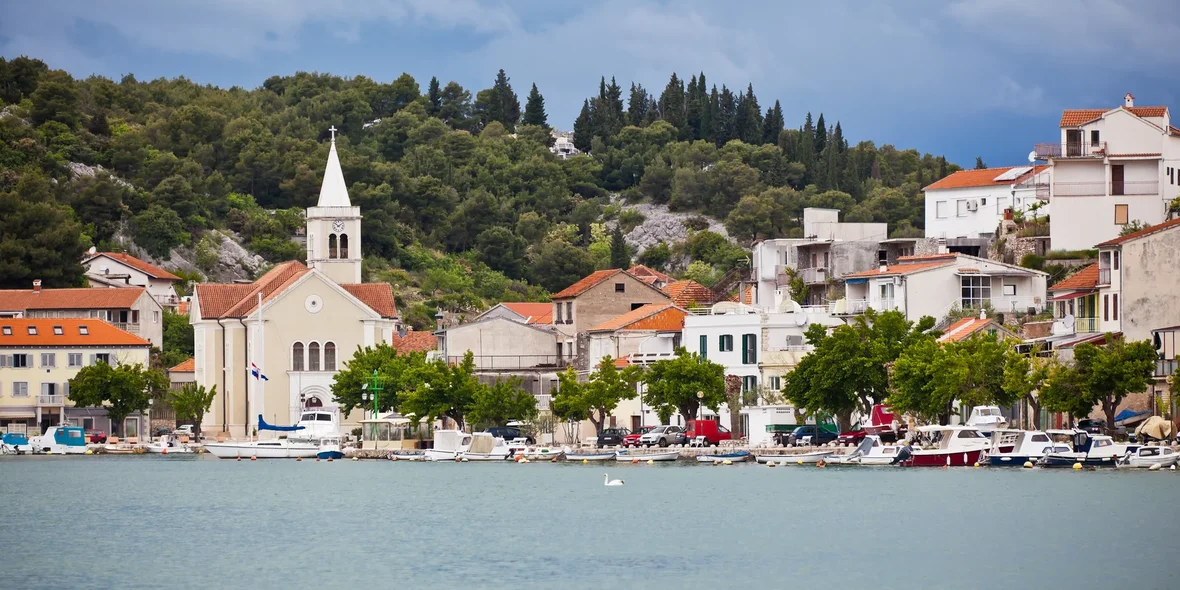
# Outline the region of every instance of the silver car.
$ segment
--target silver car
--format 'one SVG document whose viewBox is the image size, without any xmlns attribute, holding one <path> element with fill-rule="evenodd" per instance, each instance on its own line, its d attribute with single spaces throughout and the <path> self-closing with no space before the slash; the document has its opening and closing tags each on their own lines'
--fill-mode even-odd
<svg viewBox="0 0 1180 590">
<path fill-rule="evenodd" d="M 687 444 L 687 435 L 682 427 L 673 425 L 661 425 L 642 435 L 639 440 L 640 446 L 656 446 L 665 447 L 674 444 Z"/>
</svg>

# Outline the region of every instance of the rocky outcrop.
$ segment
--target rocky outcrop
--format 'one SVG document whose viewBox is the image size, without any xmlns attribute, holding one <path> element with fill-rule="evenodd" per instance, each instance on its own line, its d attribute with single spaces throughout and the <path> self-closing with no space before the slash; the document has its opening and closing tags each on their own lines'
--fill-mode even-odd
<svg viewBox="0 0 1180 590">
<path fill-rule="evenodd" d="M 631 209 L 643 215 L 645 220 L 625 236 L 626 241 L 637 254 L 649 247 L 662 242 L 670 244 L 684 240 L 691 231 L 688 224 L 690 219 L 699 218 L 707 220 L 708 224 L 707 229 L 729 238 L 728 234 L 723 224 L 718 220 L 695 213 L 671 212 L 667 206 L 648 203 L 625 205 L 615 194 L 611 200 L 617 203 L 624 209 Z"/>
<path fill-rule="evenodd" d="M 132 255 L 170 271 L 182 270 L 187 274 L 196 272 L 204 276 L 208 282 L 223 283 L 230 283 L 236 280 L 254 280 L 268 264 L 261 256 L 251 253 L 240 244 L 240 238 L 230 230 L 213 230 L 205 233 L 203 237 L 193 245 L 173 248 L 167 260 L 160 260 L 153 257 L 140 247 L 123 231 L 116 234 L 115 240 Z"/>
<path fill-rule="evenodd" d="M 116 184 L 126 188 L 133 189 L 134 187 L 128 182 L 114 175 L 107 172 L 107 170 L 100 165 L 96 165 L 92 166 L 76 162 L 68 162 L 65 166 L 72 179 L 83 178 L 91 178 L 100 173 L 108 173 L 110 177 Z"/>
</svg>

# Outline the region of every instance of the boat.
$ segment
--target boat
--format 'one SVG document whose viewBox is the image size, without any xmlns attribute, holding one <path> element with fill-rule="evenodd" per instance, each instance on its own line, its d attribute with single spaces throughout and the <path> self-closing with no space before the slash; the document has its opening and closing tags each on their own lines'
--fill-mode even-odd
<svg viewBox="0 0 1180 590">
<path fill-rule="evenodd" d="M 503 438 L 497 437 L 487 432 L 479 432 L 471 435 L 472 439 L 469 448 L 460 456 L 463 461 L 503 461 L 509 459 L 512 455 L 512 451 L 505 442 Z"/>
<path fill-rule="evenodd" d="M 919 432 L 934 438 L 934 446 L 930 448 L 914 448 L 910 458 L 902 462 L 903 465 L 916 467 L 971 466 L 978 462 L 990 445 L 990 439 L 982 435 L 977 428 L 970 426 L 955 426 L 931 425 L 918 428 Z"/>
<path fill-rule="evenodd" d="M 413 452 L 403 453 L 395 450 L 389 452 L 388 459 L 395 461 L 403 460 L 408 461 L 422 461 L 426 460 L 425 453 Z"/>
<path fill-rule="evenodd" d="M 696 461 L 704 463 L 708 463 L 728 461 L 735 462 L 746 461 L 752 456 L 748 450 L 728 453 L 718 454 L 705 454 L 696 456 Z"/>
<path fill-rule="evenodd" d="M 867 435 L 879 435 L 886 441 L 895 441 L 902 437 L 905 431 L 905 425 L 900 423 L 890 407 L 881 404 L 877 404 L 872 407 L 868 422 L 861 425 Z"/>
<path fill-rule="evenodd" d="M 756 461 L 761 464 L 765 464 L 772 461 L 781 465 L 800 464 L 814 464 L 822 460 L 826 461 L 835 454 L 835 450 L 827 450 L 825 451 L 818 451 L 796 454 L 782 454 L 760 455 L 756 455 Z"/>
<path fill-rule="evenodd" d="M 1177 465 L 1180 460 L 1180 453 L 1175 452 L 1170 446 L 1151 446 L 1142 446 L 1131 452 L 1126 453 L 1118 462 L 1121 467 L 1150 468 L 1156 465 L 1165 468 Z"/>
<path fill-rule="evenodd" d="M 429 461 L 452 461 L 461 456 L 472 445 L 472 435 L 459 430 L 451 430 L 442 429 L 434 431 L 433 440 L 433 447 L 424 451 L 425 459 Z"/>
<path fill-rule="evenodd" d="M 650 461 L 657 462 L 663 462 L 676 461 L 680 455 L 680 451 L 671 451 L 651 453 L 631 453 L 624 450 L 616 451 L 615 460 L 619 462 L 646 462 Z"/>
<path fill-rule="evenodd" d="M 567 461 L 586 461 L 593 462 L 613 460 L 617 456 L 617 452 L 612 451 L 608 452 L 582 453 L 574 453 L 568 446 L 563 448 L 563 453 Z"/>
<path fill-rule="evenodd" d="M 987 451 L 987 464 L 997 467 L 1010 466 L 1021 467 L 1027 462 L 1037 463 L 1047 452 L 1069 452 L 1069 448 L 1053 441 L 1047 432 L 1010 429 L 996 429 L 992 434 L 992 450 Z"/>
<path fill-rule="evenodd" d="M 990 436 L 994 430 L 1007 428 L 1007 420 L 1002 414 L 1001 409 L 997 406 L 974 406 L 965 424 L 967 426 L 976 428 L 979 432 L 985 436 Z"/>
<path fill-rule="evenodd" d="M 1037 464 L 1043 467 L 1071 467 L 1076 464 L 1086 467 L 1116 467 L 1116 462 L 1129 452 L 1135 452 L 1137 447 L 1116 446 L 1111 436 L 1092 434 L 1079 430 L 1072 431 L 1049 431 L 1050 433 L 1065 434 L 1071 435 L 1072 450 L 1057 450 L 1045 454 Z"/>
<path fill-rule="evenodd" d="M 315 458 L 320 450 L 320 442 L 323 438 L 340 437 L 339 428 L 339 417 L 337 413 L 322 409 L 304 411 L 295 426 L 279 426 L 266 423 L 262 416 L 258 415 L 258 428 L 260 432 L 268 431 L 289 433 L 286 438 L 237 442 L 207 443 L 203 446 L 209 453 L 219 458 L 256 458 L 260 459 L 275 458 Z"/>
<path fill-rule="evenodd" d="M 526 438 L 517 438 L 507 442 L 507 444 L 512 453 L 512 457 L 524 457 L 530 460 L 544 460 L 563 457 L 564 451 L 560 448 L 551 446 L 537 445 L 529 445 Z"/>
<path fill-rule="evenodd" d="M 0 454 L 14 454 L 19 455 L 33 452 L 29 441 L 25 435 L 20 433 L 5 433 L 0 439 Z"/>
<path fill-rule="evenodd" d="M 883 444 L 880 435 L 867 435 L 852 452 L 844 455 L 833 455 L 825 459 L 826 464 L 837 465 L 858 465 L 867 466 L 892 464 L 897 456 L 900 446 Z"/>
<path fill-rule="evenodd" d="M 192 453 L 193 449 L 187 445 L 181 443 L 174 437 L 170 435 L 161 435 L 156 441 L 149 444 L 144 447 L 145 451 L 149 453 L 162 454 L 185 453 Z"/>
<path fill-rule="evenodd" d="M 56 426 L 47 428 L 44 434 L 30 439 L 29 443 L 33 453 L 62 454 L 84 454 L 87 450 L 86 438 L 83 427 L 71 426 Z"/>
<path fill-rule="evenodd" d="M 342 451 L 343 441 L 343 437 L 339 436 L 325 436 L 319 440 L 319 449 L 316 455 L 317 459 L 342 459 L 344 456 Z"/>
</svg>

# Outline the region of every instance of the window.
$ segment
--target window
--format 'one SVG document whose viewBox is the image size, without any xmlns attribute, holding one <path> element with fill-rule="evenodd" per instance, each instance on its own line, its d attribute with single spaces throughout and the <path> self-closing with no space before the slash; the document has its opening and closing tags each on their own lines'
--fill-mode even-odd
<svg viewBox="0 0 1180 590">
<path fill-rule="evenodd" d="M 646 303 L 631 303 L 630 306 L 630 310 L 633 311 L 647 305 Z"/>
<path fill-rule="evenodd" d="M 1114 212 L 1114 223 L 1117 225 L 1125 225 L 1128 223 L 1129 219 L 1128 205 L 1124 204 L 1116 204 Z"/>
<path fill-rule="evenodd" d="M 701 359 L 707 359 L 707 345 L 708 339 L 707 335 L 701 335 L 699 338 L 699 352 Z"/>
<path fill-rule="evenodd" d="M 339 246 L 338 257 L 341 259 L 348 259 L 348 238 L 347 234 L 341 234 L 339 237 Z"/>
<path fill-rule="evenodd" d="M 936 217 L 941 219 L 947 217 L 947 201 L 937 201 L 936 204 Z"/>
<path fill-rule="evenodd" d="M 28 382 L 13 382 L 13 397 L 28 397 Z"/>
<path fill-rule="evenodd" d="M 321 365 L 320 350 L 320 346 L 317 342 L 312 342 L 307 346 L 308 356 L 308 371 L 319 371 Z"/>
<path fill-rule="evenodd" d="M 967 215 L 967 200 L 957 200 L 956 203 L 956 213 L 958 217 L 962 217 Z"/>
<path fill-rule="evenodd" d="M 53 329 L 53 334 L 56 335 L 63 335 L 64 331 L 62 326 L 54 326 Z"/>
<path fill-rule="evenodd" d="M 980 199 L 980 204 L 985 206 L 987 203 L 987 201 L 986 197 L 984 197 Z"/>
<path fill-rule="evenodd" d="M 33 336 L 38 335 L 38 331 L 36 326 L 31 325 L 27 327 L 27 334 Z"/>
<path fill-rule="evenodd" d="M 132 310 L 130 313 L 130 323 L 138 324 L 140 320 L 139 315 L 139 310 Z"/>
<path fill-rule="evenodd" d="M 297 342 L 292 345 L 292 371 L 303 371 L 305 366 L 304 357 L 304 346 L 301 342 Z"/>
<path fill-rule="evenodd" d="M 89 335 L 88 326 L 82 325 L 83 326 L 79 326 L 79 334 L 83 336 Z"/>
<path fill-rule="evenodd" d="M 752 391 L 756 391 L 757 387 L 757 376 L 746 376 L 742 378 L 742 392 L 747 393 Z"/>
<path fill-rule="evenodd" d="M 336 371 L 336 348 L 333 342 L 327 342 L 324 346 L 324 370 L 329 371 Z"/>
<path fill-rule="evenodd" d="M 1111 165 L 1111 178 L 1110 195 L 1125 195 L 1125 185 L 1124 181 L 1125 177 L 1125 169 L 1124 165 Z"/>
<path fill-rule="evenodd" d="M 1003 294 L 1006 296 L 1014 296 L 1017 294 L 1016 289 L 1016 284 L 1003 284 Z"/>
<path fill-rule="evenodd" d="M 1109 318 L 1110 299 L 1109 295 L 1103 295 L 1103 321 L 1109 321 L 1110 317 Z"/>
<path fill-rule="evenodd" d="M 1112 312 L 1113 320 L 1118 321 L 1119 319 L 1119 305 L 1118 294 L 1116 293 L 1112 295 Z"/>
<path fill-rule="evenodd" d="M 1119 251 L 1113 251 L 1113 270 L 1119 270 Z"/>
<path fill-rule="evenodd" d="M 980 308 L 987 301 L 991 300 L 991 277 L 974 275 L 961 277 L 961 308 Z"/>
<path fill-rule="evenodd" d="M 573 311 L 572 313 L 573 306 L 573 302 L 566 302 L 566 324 L 573 324 Z"/>
<path fill-rule="evenodd" d="M 13 354 L 11 366 L 14 368 L 29 368 L 29 359 L 27 354 Z"/>
<path fill-rule="evenodd" d="M 72 368 L 82 367 L 82 353 L 68 353 L 68 366 Z"/>
<path fill-rule="evenodd" d="M 3 326 L 2 331 L 3 335 L 8 336 L 12 335 L 12 330 L 11 326 Z"/>
<path fill-rule="evenodd" d="M 555 306 L 556 309 L 555 314 L 555 324 L 563 324 L 562 311 L 562 303 L 556 303 Z"/>
<path fill-rule="evenodd" d="M 615 283 L 614 288 L 615 292 L 617 293 L 621 293 L 625 292 L 625 283 Z"/>
<path fill-rule="evenodd" d="M 337 238 L 336 234 L 330 234 L 328 241 L 328 258 L 333 259 L 337 258 L 338 249 L 337 246 Z"/>
<path fill-rule="evenodd" d="M 95 362 L 101 362 L 110 365 L 110 353 L 98 353 L 93 355 L 92 356 L 92 364 Z"/>
<path fill-rule="evenodd" d="M 43 368 L 52 368 L 56 367 L 56 353 L 40 353 L 40 366 Z"/>
<path fill-rule="evenodd" d="M 159 323 L 160 321 L 160 312 L 158 311 L 153 311 L 153 323 Z"/>
<path fill-rule="evenodd" d="M 756 341 L 756 334 L 744 334 L 742 337 L 742 359 L 743 364 L 757 364 Z"/>
<path fill-rule="evenodd" d="M 733 350 L 733 335 L 721 335 L 719 338 L 719 352 L 729 352 Z"/>
<path fill-rule="evenodd" d="M 1097 147 L 1100 142 L 1100 130 L 1091 130 L 1090 132 L 1091 146 Z"/>
<path fill-rule="evenodd" d="M 781 391 L 781 376 L 772 376 L 768 378 L 768 386 L 770 390 L 775 391 Z"/>
<path fill-rule="evenodd" d="M 41 391 L 40 395 L 47 396 L 57 395 L 57 383 L 43 382 L 41 384 Z"/>
</svg>

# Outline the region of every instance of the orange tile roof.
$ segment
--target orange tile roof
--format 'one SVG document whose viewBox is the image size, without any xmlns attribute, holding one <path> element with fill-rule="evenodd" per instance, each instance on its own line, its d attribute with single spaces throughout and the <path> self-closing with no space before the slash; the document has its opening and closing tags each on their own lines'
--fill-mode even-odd
<svg viewBox="0 0 1180 590">
<path fill-rule="evenodd" d="M 667 283 L 669 283 L 675 280 L 675 278 L 662 272 L 643 265 L 634 265 L 628 269 L 628 272 L 639 278 L 649 277 L 653 277 L 657 280 Z"/>
<path fill-rule="evenodd" d="M 1176 218 L 1159 224 L 1142 229 L 1127 235 L 1123 236 L 1097 244 L 1098 247 L 1121 245 L 1120 244 L 1180 225 L 1180 218 Z"/>
<path fill-rule="evenodd" d="M 1109 154 L 1108 157 L 1111 158 L 1122 158 L 1145 157 L 1157 157 L 1161 156 L 1161 153 L 1121 153 L 1119 154 Z"/>
<path fill-rule="evenodd" d="M 1076 127 L 1097 119 L 1107 112 L 1107 109 L 1068 109 L 1063 112 L 1060 122 L 1060 127 Z"/>
<path fill-rule="evenodd" d="M 245 297 L 226 312 L 224 317 L 247 317 L 257 309 L 258 301 L 257 294 L 262 293 L 262 303 L 266 303 L 309 271 L 308 267 L 297 261 L 290 261 L 276 265 L 252 284 L 253 289 Z"/>
<path fill-rule="evenodd" d="M 1143 106 L 1141 107 L 1123 107 L 1124 109 L 1129 111 L 1139 117 L 1145 118 L 1150 117 L 1164 117 L 1168 111 L 1168 107 L 1164 106 Z"/>
<path fill-rule="evenodd" d="M 571 285 L 565 289 L 552 296 L 552 300 L 576 297 L 591 288 L 623 271 L 619 269 L 608 269 L 596 271 Z"/>
<path fill-rule="evenodd" d="M 955 253 L 944 253 L 940 254 L 933 254 L 919 255 L 901 256 L 898 258 L 899 262 L 904 263 L 956 259 L 959 255 Z"/>
<path fill-rule="evenodd" d="M 754 286 L 747 286 L 744 290 L 729 296 L 728 301 L 746 304 L 752 304 L 754 295 Z"/>
<path fill-rule="evenodd" d="M 13 318 L 0 320 L 0 347 L 116 346 L 137 347 L 151 347 L 150 342 L 116 327 L 104 321 L 96 319 L 64 318 Z M 62 327 L 62 334 L 54 334 L 54 327 Z M 36 335 L 29 334 L 29 326 L 35 327 Z M 84 326 L 88 334 L 82 335 L 81 330 Z"/>
<path fill-rule="evenodd" d="M 941 261 L 917 262 L 900 264 L 887 266 L 884 272 L 879 269 L 859 272 L 847 275 L 844 278 L 870 278 L 880 276 L 888 276 L 905 275 L 936 268 L 946 267 L 953 264 L 954 260 L 943 260 Z"/>
<path fill-rule="evenodd" d="M 398 314 L 392 287 L 389 283 L 364 283 L 362 284 L 341 284 L 340 286 L 376 312 L 383 318 L 396 318 Z"/>
<path fill-rule="evenodd" d="M 590 331 L 637 330 L 678 331 L 683 330 L 684 322 L 687 311 L 671 303 L 654 303 L 648 304 L 594 326 Z"/>
<path fill-rule="evenodd" d="M 145 291 L 144 287 L 112 288 L 96 287 L 98 288 L 84 288 L 25 290 L 0 290 L 0 310 L 7 311 L 42 310 L 121 309 L 132 307 Z"/>
<path fill-rule="evenodd" d="M 437 349 L 437 337 L 432 332 L 409 330 L 404 337 L 397 333 L 393 334 L 390 344 L 391 347 L 401 353 L 414 352 L 425 352 Z"/>
<path fill-rule="evenodd" d="M 143 272 L 153 278 L 172 281 L 179 281 L 183 279 L 161 268 L 135 257 L 125 253 L 103 252 L 99 252 L 85 261 L 88 262 L 98 257 L 107 257 Z"/>
<path fill-rule="evenodd" d="M 937 342 L 954 342 L 962 340 L 990 326 L 995 326 L 997 330 L 1002 330 L 1006 332 L 1008 331 L 990 318 L 967 317 L 960 320 L 949 326 L 944 330 L 944 334 L 938 338 Z"/>
<path fill-rule="evenodd" d="M 226 312 L 236 305 L 248 294 L 254 290 L 253 284 L 197 284 L 195 290 L 202 317 L 206 319 L 212 319 L 225 317 Z"/>
<path fill-rule="evenodd" d="M 188 315 L 189 309 L 189 305 L 190 305 L 189 301 L 181 300 L 178 304 L 176 313 L 183 315 Z"/>
<path fill-rule="evenodd" d="M 196 290 L 203 318 L 237 318 L 246 317 L 257 311 L 258 297 L 260 293 L 264 303 L 273 299 L 311 270 L 296 260 L 278 264 L 253 283 L 249 284 L 198 284 Z M 342 284 L 341 287 L 385 318 L 392 318 L 398 316 L 391 285 L 384 283 L 361 284 Z"/>
<path fill-rule="evenodd" d="M 188 358 L 188 359 L 166 370 L 169 372 L 195 372 L 195 358 Z"/>
<path fill-rule="evenodd" d="M 526 319 L 526 323 L 531 324 L 552 324 L 553 303 L 521 302 L 502 302 L 501 305 Z"/>
<path fill-rule="evenodd" d="M 949 175 L 927 186 L 923 190 L 951 189 L 972 187 L 995 186 L 1007 186 L 1015 184 L 1030 176 L 1044 171 L 1048 166 L 1040 165 L 1012 180 L 996 181 L 997 177 L 1015 168 L 1028 168 L 1028 166 L 992 168 L 977 170 L 962 170 Z"/>
<path fill-rule="evenodd" d="M 631 364 L 629 358 L 629 354 L 628 356 L 615 359 L 613 364 L 617 368 L 626 368 Z"/>
<path fill-rule="evenodd" d="M 1098 283 L 1099 275 L 1099 267 L 1098 263 L 1092 263 L 1048 288 L 1052 291 L 1083 290 L 1090 290 L 1095 289 Z"/>
<path fill-rule="evenodd" d="M 712 297 L 712 291 L 699 283 L 691 280 L 682 280 L 670 283 L 664 287 L 664 292 L 673 300 L 671 301 L 677 305 L 684 307 L 690 306 L 697 303 L 707 303 L 711 301 Z"/>
</svg>

